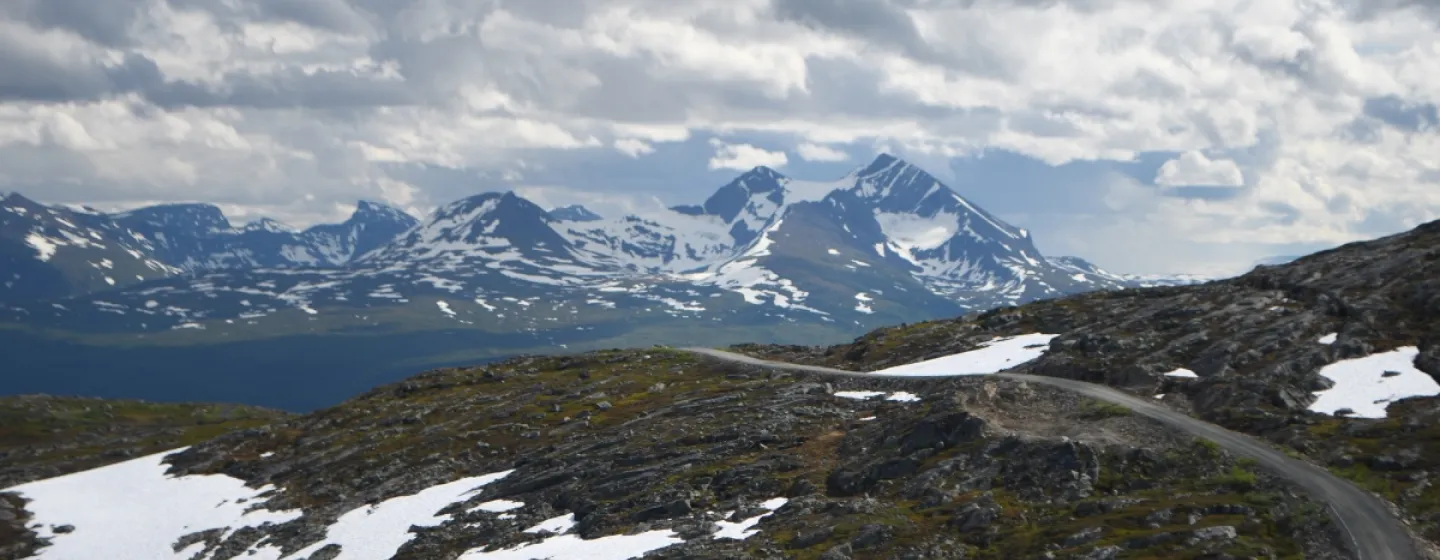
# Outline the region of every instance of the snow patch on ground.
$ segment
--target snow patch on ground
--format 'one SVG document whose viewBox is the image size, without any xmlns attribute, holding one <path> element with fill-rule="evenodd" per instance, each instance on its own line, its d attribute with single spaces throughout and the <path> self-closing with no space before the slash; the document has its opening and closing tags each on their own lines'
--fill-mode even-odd
<svg viewBox="0 0 1440 560">
<path fill-rule="evenodd" d="M 1173 371 L 1163 374 L 1167 377 L 1188 378 L 1198 378 L 1199 376 L 1194 372 L 1185 368 L 1178 368 Z"/>
<path fill-rule="evenodd" d="M 522 532 L 529 533 L 535 533 L 548 532 L 558 534 L 563 534 L 568 532 L 574 528 L 576 521 L 573 514 L 566 514 L 561 516 L 548 519 L 526 529 Z"/>
<path fill-rule="evenodd" d="M 760 506 L 769 511 L 765 514 L 745 519 L 738 522 L 731 522 L 723 520 L 716 522 L 720 529 L 713 537 L 717 539 L 725 539 L 744 540 L 759 533 L 759 530 L 753 529 L 762 519 L 771 515 L 778 509 L 788 503 L 788 498 L 773 498 L 763 503 Z M 729 518 L 734 512 L 725 512 L 724 517 Z"/>
<path fill-rule="evenodd" d="M 870 372 L 876 375 L 901 376 L 949 376 L 993 374 L 1009 369 L 1039 357 L 1045 353 L 1051 340 L 1059 335 L 1038 333 L 1009 337 L 1004 337 L 986 342 L 980 348 L 966 352 Z"/>
<path fill-rule="evenodd" d="M 448 302 L 442 301 L 437 301 L 436 304 L 440 311 L 445 314 L 451 317 L 455 317 L 456 315 L 455 311 L 451 308 Z"/>
<path fill-rule="evenodd" d="M 455 502 L 461 501 L 481 488 L 508 476 L 513 470 L 473 477 L 469 477 L 425 489 L 414 495 L 392 498 L 378 504 L 354 509 L 342 515 L 327 531 L 327 538 L 290 556 L 304 559 L 332 542 L 341 546 L 341 556 L 348 560 L 386 560 L 414 536 L 409 530 L 412 525 L 435 526 L 449 519 L 449 515 L 437 515 L 436 512 Z"/>
<path fill-rule="evenodd" d="M 214 528 L 232 528 L 284 523 L 301 516 L 299 511 L 248 510 L 274 487 L 246 488 L 244 481 L 223 475 L 167 476 L 163 459 L 182 448 L 68 475 L 20 485 L 6 490 L 17 492 L 31 501 L 25 507 L 35 515 L 32 523 L 41 537 L 52 539 L 51 545 L 42 549 L 42 557 L 66 559 L 98 558 L 131 559 L 170 558 L 177 556 L 170 546 L 182 535 Z M 72 524 L 74 531 L 56 535 L 51 527 Z"/>
<path fill-rule="evenodd" d="M 522 502 L 501 499 L 482 503 L 470 509 L 469 511 L 483 511 L 495 513 L 501 513 L 521 508 L 526 505 Z"/>
<path fill-rule="evenodd" d="M 1354 417 L 1383 418 L 1387 416 L 1386 409 L 1391 402 L 1410 397 L 1440 395 L 1440 384 L 1427 374 L 1414 367 L 1414 360 L 1419 353 L 1417 347 L 1411 346 L 1359 358 L 1339 361 L 1323 367 L 1319 373 L 1336 384 L 1329 390 L 1314 392 L 1318 399 L 1310 405 L 1309 410 L 1332 415 L 1343 409 L 1350 409 Z"/>
<path fill-rule="evenodd" d="M 860 400 L 864 400 L 883 395 L 887 393 L 872 391 L 837 391 L 832 394 L 837 397 Z"/>
<path fill-rule="evenodd" d="M 482 549 L 476 549 L 465 552 L 459 558 L 463 560 L 525 560 L 548 559 L 625 560 L 643 556 L 648 552 L 684 542 L 671 530 L 655 530 L 631 535 L 616 535 L 589 540 L 585 540 L 575 535 L 559 535 L 536 543 L 532 543 L 513 548 L 487 552 Z"/>
<path fill-rule="evenodd" d="M 866 400 L 885 395 L 885 392 L 869 391 L 837 391 L 832 394 L 837 397 L 859 400 Z M 899 402 L 916 402 L 920 400 L 918 396 L 912 393 L 902 391 L 889 394 L 884 400 Z"/>
<path fill-rule="evenodd" d="M 1338 337 L 1338 333 L 1329 333 L 1319 338 L 1317 341 L 1319 344 L 1328 345 L 1335 343 Z"/>
</svg>

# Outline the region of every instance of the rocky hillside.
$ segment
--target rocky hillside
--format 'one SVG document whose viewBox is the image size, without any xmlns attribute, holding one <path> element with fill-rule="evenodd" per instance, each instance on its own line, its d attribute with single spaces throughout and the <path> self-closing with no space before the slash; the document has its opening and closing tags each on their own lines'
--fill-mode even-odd
<svg viewBox="0 0 1440 560">
<path fill-rule="evenodd" d="M 228 404 L 190 404 L 26 395 L 0 398 L 0 488 L 34 480 L 56 476 L 205 441 L 234 430 L 264 425 L 287 418 L 288 414 L 272 410 Z"/>
<path fill-rule="evenodd" d="M 1263 267 L 1238 278 L 1194 286 L 1089 294 L 980 313 L 958 319 L 906 325 L 873 332 L 849 344 L 826 348 L 750 346 L 745 351 L 779 360 L 867 371 L 972 348 L 993 336 L 1034 332 L 1056 334 L 1046 354 L 1017 371 L 1104 383 L 1155 397 L 1161 402 L 1238 431 L 1263 436 L 1392 500 L 1431 541 L 1440 540 L 1440 397 L 1440 283 L 1440 222 L 1433 222 L 1406 233 L 1374 241 L 1351 244 L 1272 267 Z"/>
<path fill-rule="evenodd" d="M 362 395 L 337 407 L 222 436 L 165 459 L 141 458 L 67 479 L 20 486 L 7 493 L 11 558 L 42 546 L 64 557 L 104 547 L 109 551 L 151 550 L 154 557 L 433 558 L 629 557 L 672 558 L 1101 558 L 1344 557 L 1323 508 L 1205 441 L 1182 438 L 1136 415 L 1054 389 L 974 376 L 927 381 L 888 379 L 815 379 L 722 364 L 659 348 L 602 352 L 570 357 L 520 358 L 491 366 L 433 371 Z M 63 508 L 64 496 L 116 481 L 157 487 L 153 503 L 100 501 L 78 511 Z M 126 533 L 98 529 L 90 508 L 145 528 Z M 167 497 L 166 488 L 211 496 L 194 505 Z M 221 498 L 244 502 L 244 509 L 216 509 Z"/>
</svg>

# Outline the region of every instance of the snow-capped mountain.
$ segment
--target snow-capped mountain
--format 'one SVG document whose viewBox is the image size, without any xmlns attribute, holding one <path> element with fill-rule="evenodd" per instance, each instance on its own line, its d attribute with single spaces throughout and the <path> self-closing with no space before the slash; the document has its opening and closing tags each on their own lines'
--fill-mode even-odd
<svg viewBox="0 0 1440 560">
<path fill-rule="evenodd" d="M 340 224 L 317 225 L 302 231 L 270 219 L 263 218 L 234 228 L 218 207 L 207 204 L 177 204 L 148 207 L 114 215 L 118 224 L 154 240 L 160 259 L 186 271 L 197 272 L 259 268 L 284 268 L 346 265 L 353 259 L 390 241 L 416 223 L 416 219 L 395 208 L 369 201 L 360 201 L 350 219 Z"/>
<path fill-rule="evenodd" d="M 683 274 L 692 281 L 721 286 L 770 301 L 804 299 L 795 278 L 775 274 L 774 265 L 815 276 L 812 285 L 833 284 L 837 278 L 855 278 L 863 267 L 873 273 L 877 264 L 890 278 L 877 286 L 871 281 L 845 282 L 856 288 L 926 292 L 966 308 L 1015 303 L 1074 292 L 1125 287 L 1124 281 L 1076 258 L 1053 264 L 1040 254 L 1026 230 L 1009 225 L 974 205 L 919 168 L 884 154 L 870 164 L 834 182 L 797 181 L 762 166 L 746 173 L 721 188 L 701 205 L 673 207 L 668 213 L 558 226 L 587 263 L 655 274 Z M 874 297 L 855 292 L 845 299 Z"/>
<path fill-rule="evenodd" d="M 473 267 L 484 267 L 504 270 L 507 262 L 538 270 L 568 264 L 573 257 L 570 245 L 550 226 L 556 220 L 539 206 L 511 192 L 503 193 L 487 193 L 466 198 L 441 207 L 416 226 L 357 261 L 360 266 L 419 266 L 441 270 L 460 271 Z"/>
<path fill-rule="evenodd" d="M 276 315 L 325 322 L 310 329 L 350 328 L 375 322 L 373 308 L 422 309 L 418 314 L 396 312 L 396 321 L 440 325 L 484 325 L 504 329 L 535 329 L 597 316 L 707 319 L 735 324 L 797 321 L 858 327 L 939 317 L 1077 292 L 1139 285 L 1075 257 L 1045 258 L 1027 232 L 980 209 L 919 168 L 886 154 L 830 183 L 795 180 L 760 166 L 723 185 L 701 204 L 607 219 L 576 205 L 549 212 L 514 192 L 478 194 L 440 207 L 420 221 L 378 204 L 362 203 L 348 222 L 299 232 L 267 219 L 235 229 L 214 206 L 174 205 L 142 209 L 117 216 L 115 221 L 150 241 L 163 262 L 193 274 L 131 290 L 101 294 L 60 311 L 47 304 L 11 310 L 29 322 L 64 329 L 82 322 L 76 309 L 104 309 L 103 318 L 89 312 L 84 328 L 111 328 L 123 331 L 261 325 Z"/>
<path fill-rule="evenodd" d="M 586 222 L 602 220 L 604 218 L 581 205 L 570 205 L 553 209 L 549 211 L 550 216 L 558 221 L 581 222 Z"/>
<path fill-rule="evenodd" d="M 154 257 L 155 248 L 148 239 L 117 225 L 108 216 L 92 210 L 45 206 L 17 194 L 0 194 L 0 301 L 21 302 L 55 299 L 95 291 L 122 287 L 175 274 L 180 271 Z"/>
</svg>

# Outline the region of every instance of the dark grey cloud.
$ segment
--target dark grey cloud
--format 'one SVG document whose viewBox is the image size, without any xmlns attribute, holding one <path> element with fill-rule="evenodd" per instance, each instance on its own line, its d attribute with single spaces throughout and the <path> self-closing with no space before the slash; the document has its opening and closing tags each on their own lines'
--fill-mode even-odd
<svg viewBox="0 0 1440 560">
<path fill-rule="evenodd" d="M 941 65 L 981 75 L 996 77 L 1008 77 L 1012 75 L 1008 65 L 987 45 L 981 43 L 962 31 L 946 38 L 952 46 L 943 50 L 927 42 L 922 36 L 902 4 L 891 0 L 774 0 L 773 8 L 777 19 L 860 39 L 882 47 L 888 47 L 917 60 Z"/>
<path fill-rule="evenodd" d="M 1396 128 L 1411 132 L 1434 130 L 1440 126 L 1440 108 L 1431 103 L 1410 102 L 1397 96 L 1391 95 L 1367 99 L 1364 104 L 1364 114 Z"/>
<path fill-rule="evenodd" d="M 1163 5 L 1172 0 L 891 0 L 895 5 L 907 8 L 953 8 L 982 9 L 1000 7 L 1021 7 L 1039 9 L 1044 9 L 1062 5 L 1083 13 L 1091 13 L 1103 11 L 1123 4 L 1147 3 L 1153 5 Z"/>
<path fill-rule="evenodd" d="M 1360 20 L 1370 20 L 1390 12 L 1400 10 L 1414 10 L 1419 13 L 1440 19 L 1440 3 L 1435 0 L 1341 0 L 1340 5 L 1353 17 Z"/>
<path fill-rule="evenodd" d="M 200 10 L 217 16 L 215 23 L 228 32 L 236 32 L 245 21 L 292 22 L 311 27 L 343 33 L 362 34 L 373 30 L 380 20 L 404 4 L 372 0 L 248 0 L 244 2 L 228 2 L 224 0 L 163 0 L 171 7 L 184 10 Z M 38 29 L 57 29 L 69 31 L 99 45 L 115 48 L 133 47 L 137 35 L 166 31 L 147 28 L 142 25 L 141 19 L 149 0 L 0 0 L 0 18 L 23 22 Z"/>
<path fill-rule="evenodd" d="M 417 104 L 419 96 L 404 82 L 366 78 L 348 72 L 323 70 L 309 73 L 297 68 L 288 68 L 277 73 L 260 76 L 247 72 L 228 73 L 219 87 L 200 86 L 184 82 L 168 82 L 148 85 L 142 92 L 150 102 L 165 108 L 224 106 L 263 109 L 297 108 L 348 109 Z"/>
<path fill-rule="evenodd" d="M 61 29 L 73 32 L 95 43 L 109 47 L 122 47 L 131 45 L 133 28 L 140 13 L 142 3 L 134 0 L 4 0 L 0 5 L 0 19 L 10 19 L 24 22 L 38 29 Z"/>
<path fill-rule="evenodd" d="M 140 54 L 129 53 L 118 66 L 106 66 L 93 63 L 65 65 L 27 45 L 21 45 L 0 36 L 0 97 L 0 101 L 72 102 L 95 101 L 133 92 L 141 94 L 147 101 L 165 108 L 225 106 L 269 109 L 301 107 L 324 108 L 347 108 L 407 105 L 417 103 L 420 96 L 405 82 L 362 77 L 348 72 L 332 71 L 307 72 L 294 68 L 262 76 L 243 71 L 229 73 L 219 86 L 204 86 L 181 81 L 167 81 L 154 61 Z"/>
<path fill-rule="evenodd" d="M 216 24 L 228 32 L 238 31 L 241 24 L 252 21 L 265 22 L 292 22 L 310 27 L 343 33 L 362 34 L 372 31 L 388 16 L 398 9 L 403 9 L 405 2 L 380 3 L 364 0 L 246 0 L 242 2 L 233 2 L 225 0 L 163 0 L 175 9 L 204 11 L 215 16 Z M 140 2 L 144 0 L 104 0 L 118 2 Z"/>
<path fill-rule="evenodd" d="M 132 54 L 126 57 L 120 65 L 107 67 L 93 62 L 73 63 L 62 62 L 31 45 L 21 44 L 16 37 L 0 36 L 0 101 L 26 101 L 59 102 L 92 101 L 131 91 L 141 90 L 159 80 L 159 73 L 154 63 L 144 56 Z"/>
<path fill-rule="evenodd" d="M 406 81 L 375 79 L 342 71 L 306 71 L 293 67 L 262 75 L 241 70 L 228 73 L 217 86 L 167 80 L 156 63 L 142 54 L 128 52 L 120 64 L 107 65 L 94 61 L 61 61 L 34 45 L 24 44 L 16 37 L 0 35 L 0 101 L 79 102 L 99 100 L 136 92 L 152 103 L 167 108 L 190 106 L 230 106 L 265 109 L 298 107 L 345 108 L 405 105 L 419 103 L 421 95 Z M 132 34 L 146 31 L 135 26 L 135 18 L 142 3 L 135 0 L 21 0 L 0 3 L 0 17 L 20 21 L 39 29 L 67 29 L 101 46 L 122 47 L 132 44 Z M 242 5 L 259 16 L 281 18 L 312 26 L 354 29 L 361 25 L 358 12 L 349 9 L 342 0 L 319 0 L 300 2 L 266 0 Z M 225 11 L 228 4 L 212 0 L 168 0 L 184 7 Z M 236 25 L 246 18 L 216 20 Z"/>
<path fill-rule="evenodd" d="M 913 22 L 907 14 L 893 3 L 882 0 L 774 0 L 773 9 L 780 19 L 877 41 L 883 44 L 897 45 L 910 52 L 928 49 Z"/>
<path fill-rule="evenodd" d="M 345 0 L 258 0 L 248 5 L 254 8 L 257 19 L 291 21 L 315 28 L 344 33 L 358 34 L 367 32 L 373 28 L 375 16 L 353 5 Z"/>
</svg>

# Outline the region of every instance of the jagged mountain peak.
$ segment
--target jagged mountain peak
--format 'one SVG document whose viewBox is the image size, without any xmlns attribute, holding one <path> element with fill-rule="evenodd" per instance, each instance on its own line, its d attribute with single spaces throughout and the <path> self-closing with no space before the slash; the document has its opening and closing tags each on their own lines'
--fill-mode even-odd
<svg viewBox="0 0 1440 560">
<path fill-rule="evenodd" d="M 274 233 L 297 233 L 296 229 L 286 224 L 270 218 L 260 218 L 250 222 L 243 226 L 242 231 L 249 232 L 253 232 L 260 231 Z"/>
<path fill-rule="evenodd" d="M 422 222 L 430 224 L 446 221 L 496 220 L 513 214 L 516 219 L 539 219 L 547 222 L 552 219 L 544 209 L 512 191 L 479 193 L 453 202 L 440 207 Z"/>
<path fill-rule="evenodd" d="M 733 222 L 748 209 L 752 207 L 751 215 L 758 214 L 752 209 L 757 204 L 776 207 L 784 203 L 784 184 L 789 180 L 776 171 L 767 167 L 759 166 L 739 176 L 716 191 L 702 206 L 704 214 L 717 216 L 727 223 Z"/>
<path fill-rule="evenodd" d="M 770 167 L 761 165 L 762 166 L 756 166 L 739 176 L 737 180 L 746 181 L 756 180 L 761 186 L 771 184 L 767 182 L 777 182 L 786 179 L 786 176 L 777 170 Z"/>
<path fill-rule="evenodd" d="M 379 220 L 408 223 L 412 224 L 418 221 L 408 213 L 401 209 L 385 203 L 367 200 L 359 200 L 356 205 L 356 209 L 349 218 L 350 222 Z"/>
<path fill-rule="evenodd" d="M 909 166 L 909 164 L 900 158 L 885 152 L 880 152 L 876 156 L 869 164 L 857 170 L 856 175 L 864 176 L 874 174 L 896 165 L 902 165 Z"/>
<path fill-rule="evenodd" d="M 5 192 L 0 194 L 0 201 L 15 206 L 26 207 L 41 205 L 17 192 Z"/>
<path fill-rule="evenodd" d="M 553 209 L 549 211 L 550 216 L 558 221 L 577 222 L 586 222 L 601 221 L 603 217 L 590 210 L 582 205 L 574 204 Z"/>
<path fill-rule="evenodd" d="M 493 260 L 513 252 L 528 258 L 554 259 L 569 256 L 571 248 L 569 243 L 550 226 L 557 220 L 535 203 L 511 191 L 477 194 L 440 207 L 408 232 L 361 259 L 391 262 L 410 260 L 428 261 L 440 257 L 478 258 L 484 260 Z"/>
<path fill-rule="evenodd" d="M 859 197 L 875 205 L 877 211 L 895 214 L 913 214 L 925 218 L 931 218 L 943 213 L 959 216 L 976 237 L 1008 238 L 1029 244 L 1029 231 L 1007 223 L 977 206 L 947 186 L 942 181 L 921 168 L 889 154 L 882 153 L 870 164 L 854 173 L 855 191 Z"/>
</svg>

